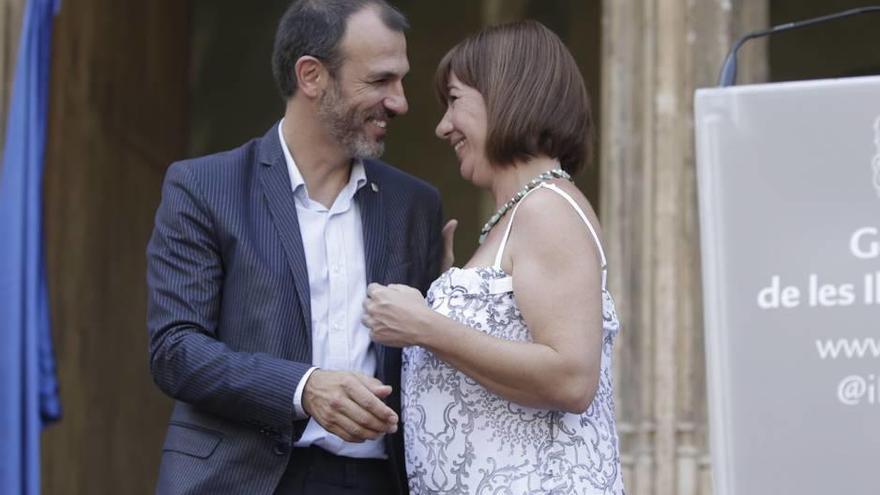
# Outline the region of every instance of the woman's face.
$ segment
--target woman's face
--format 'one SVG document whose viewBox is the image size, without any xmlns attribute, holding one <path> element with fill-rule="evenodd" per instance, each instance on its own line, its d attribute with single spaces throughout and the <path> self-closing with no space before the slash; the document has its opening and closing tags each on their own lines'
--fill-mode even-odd
<svg viewBox="0 0 880 495">
<path fill-rule="evenodd" d="M 435 132 L 440 139 L 448 140 L 454 150 L 460 165 L 460 172 L 463 178 L 479 185 L 487 185 L 491 168 L 485 152 L 485 145 L 487 130 L 487 114 L 485 102 L 482 95 L 475 89 L 462 83 L 454 74 L 450 73 L 448 84 L 448 94 L 447 109 L 437 126 Z"/>
</svg>

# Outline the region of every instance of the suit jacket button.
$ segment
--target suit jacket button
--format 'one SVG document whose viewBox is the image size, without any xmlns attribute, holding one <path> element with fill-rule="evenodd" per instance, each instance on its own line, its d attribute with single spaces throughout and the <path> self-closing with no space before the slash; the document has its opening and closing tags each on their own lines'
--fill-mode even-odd
<svg viewBox="0 0 880 495">
<path fill-rule="evenodd" d="M 279 442 L 274 445 L 273 451 L 274 453 L 275 454 L 279 456 L 285 455 L 290 452 L 289 451 L 289 447 L 286 443 L 282 442 Z"/>
</svg>

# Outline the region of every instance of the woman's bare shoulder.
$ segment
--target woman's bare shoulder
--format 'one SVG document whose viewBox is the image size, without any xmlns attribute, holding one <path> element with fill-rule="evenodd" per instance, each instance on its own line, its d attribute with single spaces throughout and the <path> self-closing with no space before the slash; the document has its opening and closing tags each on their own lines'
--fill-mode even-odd
<svg viewBox="0 0 880 495">
<path fill-rule="evenodd" d="M 542 187 L 534 191 L 525 198 L 518 209 L 514 230 L 521 228 L 534 229 L 551 232 L 555 229 L 588 229 L 575 209 L 566 198 L 551 189 Z M 555 181 L 554 185 L 566 193 L 574 201 L 601 238 L 601 228 L 598 217 L 590 202 L 575 185 L 567 181 Z"/>
<path fill-rule="evenodd" d="M 595 242 L 589 233 L 589 229 L 573 206 L 558 192 L 545 188 L 539 188 L 523 200 L 516 214 L 511 235 L 511 256 L 517 253 L 529 256 L 537 255 L 551 257 L 564 257 L 573 256 L 578 258 L 586 253 L 598 253 Z M 592 225 L 601 240 L 601 232 L 595 212 L 585 197 L 572 183 L 561 183 L 556 186 L 564 191 L 575 201 Z"/>
</svg>

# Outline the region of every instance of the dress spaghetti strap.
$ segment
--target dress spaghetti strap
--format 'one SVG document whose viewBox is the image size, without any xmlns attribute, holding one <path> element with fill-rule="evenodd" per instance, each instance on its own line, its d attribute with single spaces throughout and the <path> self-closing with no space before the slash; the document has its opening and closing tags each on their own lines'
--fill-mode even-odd
<svg viewBox="0 0 880 495">
<path fill-rule="evenodd" d="M 566 192 L 554 184 L 543 182 L 536 187 L 524 195 L 514 208 L 495 258 L 493 267 L 500 270 L 502 257 L 512 228 L 516 212 L 518 208 L 532 192 L 542 188 L 553 191 L 563 197 L 575 210 L 588 228 L 599 251 L 601 262 L 602 276 L 601 285 L 603 292 L 606 288 L 607 270 L 607 260 L 601 243 L 595 229 L 584 212 L 574 199 Z"/>
</svg>

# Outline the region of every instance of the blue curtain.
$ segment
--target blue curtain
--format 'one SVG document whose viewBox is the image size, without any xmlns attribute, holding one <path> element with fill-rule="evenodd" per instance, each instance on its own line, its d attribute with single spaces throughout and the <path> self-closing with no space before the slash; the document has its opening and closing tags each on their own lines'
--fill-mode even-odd
<svg viewBox="0 0 880 495">
<path fill-rule="evenodd" d="M 26 3 L 7 124 L 0 183 L 0 494 L 37 495 L 40 490 L 40 433 L 43 427 L 60 416 L 60 406 L 50 332 L 42 230 L 42 184 L 45 149 L 52 23 L 60 0 L 31 0 Z"/>
</svg>

